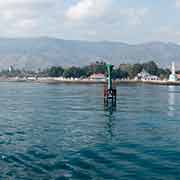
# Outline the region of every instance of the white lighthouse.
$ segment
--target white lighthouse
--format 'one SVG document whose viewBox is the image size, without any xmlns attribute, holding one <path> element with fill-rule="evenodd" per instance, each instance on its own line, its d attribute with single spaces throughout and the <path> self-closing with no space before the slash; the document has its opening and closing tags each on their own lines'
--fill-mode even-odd
<svg viewBox="0 0 180 180">
<path fill-rule="evenodd" d="M 169 81 L 173 81 L 174 82 L 178 80 L 176 79 L 178 79 L 176 74 L 175 71 L 175 64 L 176 63 L 172 62 L 172 66 L 171 73 L 169 77 Z"/>
</svg>

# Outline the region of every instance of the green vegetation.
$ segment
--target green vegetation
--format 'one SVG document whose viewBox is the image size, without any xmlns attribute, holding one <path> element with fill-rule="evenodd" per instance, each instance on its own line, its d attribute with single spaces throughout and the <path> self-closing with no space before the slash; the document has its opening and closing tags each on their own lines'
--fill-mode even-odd
<svg viewBox="0 0 180 180">
<path fill-rule="evenodd" d="M 65 70 L 61 67 L 56 67 L 54 66 L 50 68 L 47 70 L 48 75 L 51 77 L 58 77 L 63 76 L 63 74 Z"/>
<path fill-rule="evenodd" d="M 15 76 L 22 77 L 34 76 L 39 77 L 52 77 L 79 78 L 86 78 L 95 73 L 101 73 L 106 74 L 106 63 L 104 62 L 100 62 L 96 62 L 91 64 L 83 67 L 74 67 L 76 66 L 68 67 L 64 68 L 60 66 L 54 66 L 46 69 L 42 71 L 38 69 L 38 72 L 13 69 L 11 71 L 7 70 L 3 70 L 0 72 L 0 76 L 11 77 L 17 77 Z M 121 64 L 117 67 L 115 67 L 112 73 L 113 80 L 114 79 L 128 79 L 126 78 L 133 79 L 139 73 L 143 70 L 144 70 L 151 74 L 152 75 L 156 75 L 160 77 L 162 79 L 166 79 L 169 77 L 170 71 L 171 70 L 167 69 L 159 68 L 157 64 L 153 61 L 148 62 L 140 64 L 141 63 L 131 64 Z"/>
</svg>

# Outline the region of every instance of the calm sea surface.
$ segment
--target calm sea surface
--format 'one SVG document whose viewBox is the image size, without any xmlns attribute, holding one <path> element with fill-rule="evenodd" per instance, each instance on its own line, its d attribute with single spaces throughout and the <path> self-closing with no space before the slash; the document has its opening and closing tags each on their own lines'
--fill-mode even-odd
<svg viewBox="0 0 180 180">
<path fill-rule="evenodd" d="M 116 111 L 112 112 L 111 109 L 104 109 L 102 95 L 102 85 L 57 85 L 22 83 L 0 83 L 0 179 L 16 179 L 21 180 L 30 179 L 41 180 L 58 179 L 87 180 L 91 179 L 96 180 L 114 180 L 119 179 L 136 180 L 160 180 L 164 179 L 167 180 L 180 179 L 180 87 L 176 87 L 145 85 L 120 85 L 118 88 L 118 99 Z"/>
</svg>

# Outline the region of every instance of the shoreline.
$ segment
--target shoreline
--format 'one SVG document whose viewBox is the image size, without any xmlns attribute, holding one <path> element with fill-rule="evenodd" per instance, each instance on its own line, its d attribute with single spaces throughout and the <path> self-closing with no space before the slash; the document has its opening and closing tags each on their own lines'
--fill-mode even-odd
<svg viewBox="0 0 180 180">
<path fill-rule="evenodd" d="M 55 84 L 59 84 L 63 83 L 70 84 L 103 84 L 107 81 L 103 80 L 99 80 L 81 79 L 62 79 L 64 80 L 57 78 L 51 78 L 47 77 L 47 78 L 28 79 L 20 78 L 0 78 L 0 82 L 27 82 L 40 83 Z M 113 81 L 118 85 L 123 84 L 148 84 L 157 85 L 161 85 L 172 86 L 170 85 L 176 86 L 180 86 L 180 81 L 176 81 L 176 82 L 166 80 L 150 81 L 132 80 L 117 80 Z"/>
</svg>

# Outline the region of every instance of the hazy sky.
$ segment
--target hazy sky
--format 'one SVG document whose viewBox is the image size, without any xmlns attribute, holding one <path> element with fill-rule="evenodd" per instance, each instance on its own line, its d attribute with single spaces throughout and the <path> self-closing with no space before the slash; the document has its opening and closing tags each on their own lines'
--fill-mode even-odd
<svg viewBox="0 0 180 180">
<path fill-rule="evenodd" d="M 180 42 L 180 0 L 0 0 L 0 33 L 2 37 L 26 37 L 47 36 L 67 39 L 98 40 L 121 41 L 131 43 L 137 43 L 149 41 L 170 41 L 178 43 Z"/>
</svg>

